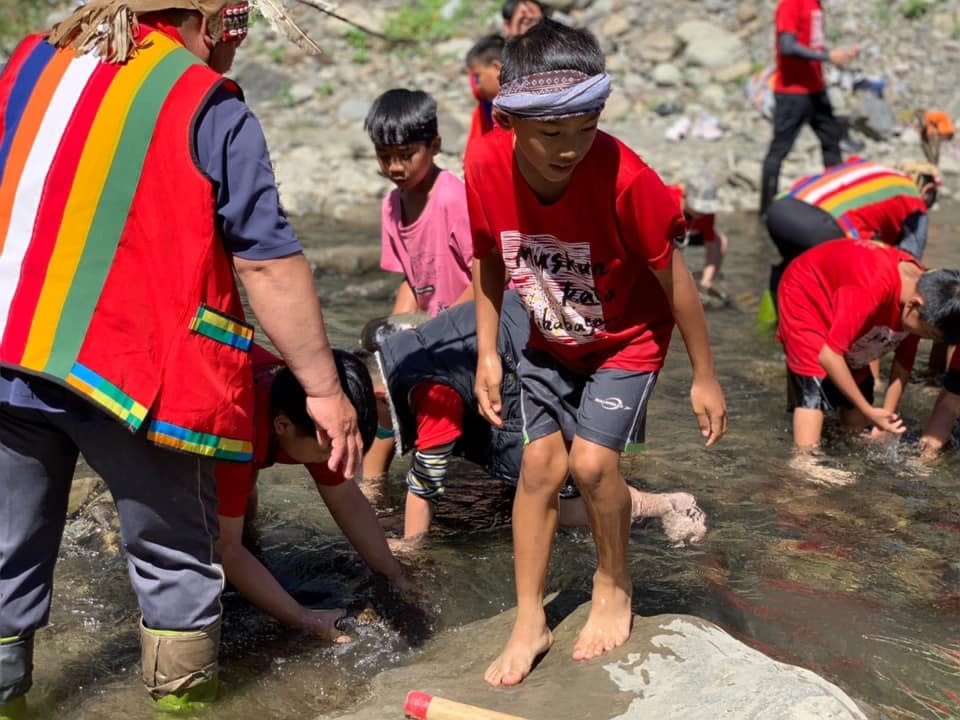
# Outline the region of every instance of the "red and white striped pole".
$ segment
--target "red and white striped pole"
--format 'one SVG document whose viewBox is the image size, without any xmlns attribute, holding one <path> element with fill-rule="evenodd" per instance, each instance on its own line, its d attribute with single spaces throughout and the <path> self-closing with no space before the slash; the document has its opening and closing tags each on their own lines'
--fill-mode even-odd
<svg viewBox="0 0 960 720">
<path fill-rule="evenodd" d="M 406 698 L 404 709 L 406 716 L 415 720 L 525 720 L 518 716 L 506 714 L 433 696 L 420 691 L 410 691 Z"/>
</svg>

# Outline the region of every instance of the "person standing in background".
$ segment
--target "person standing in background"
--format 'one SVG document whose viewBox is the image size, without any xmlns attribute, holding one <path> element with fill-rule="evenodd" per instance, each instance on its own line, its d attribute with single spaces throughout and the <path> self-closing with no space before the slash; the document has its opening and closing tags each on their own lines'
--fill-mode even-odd
<svg viewBox="0 0 960 720">
<path fill-rule="evenodd" d="M 790 151 L 804 124 L 809 124 L 820 140 L 825 168 L 842 163 L 840 144 L 843 131 L 833 112 L 826 89 L 822 65 L 826 61 L 839 66 L 848 65 L 859 53 L 859 47 L 827 49 L 825 42 L 824 20 L 821 0 L 780 0 L 775 13 L 776 53 L 776 80 L 774 88 L 775 103 L 773 137 L 763 163 L 761 183 L 760 216 L 764 215 L 777 193 L 781 164 Z"/>
</svg>

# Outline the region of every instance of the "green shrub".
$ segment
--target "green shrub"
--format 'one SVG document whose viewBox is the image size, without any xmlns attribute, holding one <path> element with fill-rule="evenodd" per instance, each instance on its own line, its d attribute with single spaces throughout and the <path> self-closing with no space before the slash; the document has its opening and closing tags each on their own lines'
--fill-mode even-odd
<svg viewBox="0 0 960 720">
<path fill-rule="evenodd" d="M 458 33 L 462 28 L 462 23 L 470 18 L 481 17 L 488 13 L 493 4 L 489 1 L 477 2 L 470 0 L 461 0 L 452 16 L 448 18 L 442 17 L 442 11 L 448 0 L 413 0 L 406 3 L 387 19 L 385 33 L 391 40 L 399 42 L 431 42 L 446 39 Z"/>
<path fill-rule="evenodd" d="M 915 19 L 924 15 L 928 9 L 928 2 L 925 0 L 907 0 L 902 6 L 900 11 L 902 16 L 907 19 Z"/>
</svg>

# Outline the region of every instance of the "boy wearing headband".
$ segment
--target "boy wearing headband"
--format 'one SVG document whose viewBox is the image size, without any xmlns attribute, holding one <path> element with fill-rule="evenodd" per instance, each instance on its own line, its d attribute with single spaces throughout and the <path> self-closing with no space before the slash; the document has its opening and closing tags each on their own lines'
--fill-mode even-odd
<svg viewBox="0 0 960 720">
<path fill-rule="evenodd" d="M 434 316 L 449 307 L 471 297 L 472 246 L 463 184 L 455 175 L 438 167 L 434 161 L 441 148 L 436 101 L 426 92 L 397 88 L 386 92 L 375 100 L 365 120 L 364 127 L 374 145 L 381 172 L 397 186 L 383 200 L 381 223 L 382 244 L 381 267 L 387 271 L 403 273 L 405 281 L 401 284 L 392 313 L 397 314 L 420 310 Z"/>
<path fill-rule="evenodd" d="M 478 329 L 477 395 L 481 413 L 495 426 L 500 426 L 502 367 L 497 351 L 497 329 L 506 276 L 510 276 L 532 319 L 531 336 L 517 369 L 521 381 L 525 445 L 513 513 L 518 616 L 507 646 L 485 675 L 493 686 L 518 684 L 552 642 L 542 603 L 549 557 L 557 523 L 557 493 L 569 471 L 585 501 L 599 557 L 590 615 L 574 646 L 573 659 L 590 659 L 624 643 L 630 634 L 632 588 L 626 564 L 631 499 L 618 467 L 621 454 L 642 441 L 646 407 L 676 322 L 682 333 L 693 368 L 692 402 L 706 445 L 713 445 L 726 431 L 725 399 L 716 379 L 703 310 L 694 281 L 674 243 L 686 233 L 681 212 L 657 174 L 617 139 L 597 131 L 597 120 L 611 89 L 602 53 L 591 33 L 544 20 L 507 44 L 495 110 L 497 121 L 512 132 L 487 134 L 472 149 L 466 165 L 467 194 L 477 262 L 474 278 Z"/>
</svg>

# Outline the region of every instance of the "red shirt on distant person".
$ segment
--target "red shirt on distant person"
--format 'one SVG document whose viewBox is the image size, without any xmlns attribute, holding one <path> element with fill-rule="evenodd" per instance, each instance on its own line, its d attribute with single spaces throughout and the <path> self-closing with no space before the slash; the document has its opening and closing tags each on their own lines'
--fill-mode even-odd
<svg viewBox="0 0 960 720">
<path fill-rule="evenodd" d="M 912 255 L 896 248 L 862 240 L 840 239 L 821 244 L 803 253 L 787 267 L 778 291 L 778 338 L 783 342 L 788 369 L 797 375 L 824 378 L 827 374 L 820 362 L 819 355 L 824 345 L 844 357 L 850 368 L 863 374 L 869 363 L 896 349 L 896 359 L 908 372 L 913 367 L 919 336 L 908 333 L 902 326 L 900 262 L 910 262 L 923 267 Z"/>
<path fill-rule="evenodd" d="M 775 13 L 775 43 L 777 71 L 774 92 L 779 93 L 804 94 L 813 94 L 824 90 L 825 84 L 821 61 L 782 55 L 780 51 L 780 34 L 791 33 L 795 36 L 797 43 L 815 51 L 825 51 L 824 22 L 822 8 L 820 0 L 780 0 Z"/>
</svg>

